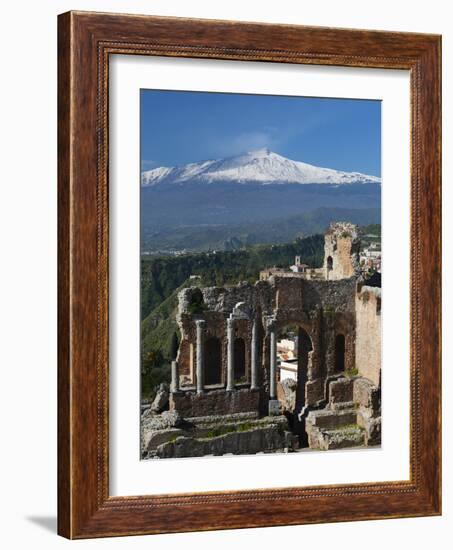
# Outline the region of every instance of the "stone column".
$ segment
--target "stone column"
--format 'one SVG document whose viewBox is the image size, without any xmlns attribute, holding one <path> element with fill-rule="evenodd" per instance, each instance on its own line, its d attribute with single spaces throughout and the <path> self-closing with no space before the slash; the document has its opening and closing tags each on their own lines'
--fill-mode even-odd
<svg viewBox="0 0 453 550">
<path fill-rule="evenodd" d="M 270 364 L 269 383 L 269 416 L 280 415 L 280 405 L 277 396 L 277 341 L 276 324 L 274 316 L 267 319 L 267 332 L 269 336 L 270 359 L 269 364 Z"/>
<path fill-rule="evenodd" d="M 251 389 L 258 389 L 259 385 L 258 384 L 258 321 L 254 317 L 252 327 L 251 352 Z"/>
<path fill-rule="evenodd" d="M 276 400 L 277 371 L 277 349 L 276 334 L 275 323 L 271 323 L 269 326 L 270 344 L 270 386 L 269 384 L 270 392 L 270 400 Z"/>
<path fill-rule="evenodd" d="M 204 336 L 205 320 L 197 320 L 196 323 L 196 385 L 197 393 L 202 393 L 204 386 Z"/>
<path fill-rule="evenodd" d="M 231 317 L 227 319 L 227 379 L 226 390 L 230 391 L 234 390 L 234 342 L 235 338 L 234 329 L 234 322 Z"/>
<path fill-rule="evenodd" d="M 176 360 L 171 361 L 171 390 L 174 394 L 175 393 L 179 391 L 179 368 L 178 364 Z"/>
</svg>

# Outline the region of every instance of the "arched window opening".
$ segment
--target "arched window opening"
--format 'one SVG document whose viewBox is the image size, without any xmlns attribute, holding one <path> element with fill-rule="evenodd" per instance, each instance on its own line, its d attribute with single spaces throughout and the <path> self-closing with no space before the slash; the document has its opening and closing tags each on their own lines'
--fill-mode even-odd
<svg viewBox="0 0 453 550">
<path fill-rule="evenodd" d="M 221 344 L 219 339 L 215 337 L 206 338 L 205 345 L 205 385 L 221 384 Z"/>
<path fill-rule="evenodd" d="M 337 334 L 335 341 L 335 372 L 343 372 L 345 368 L 345 337 L 341 334 Z"/>
<path fill-rule="evenodd" d="M 299 411 L 305 404 L 305 388 L 308 378 L 308 373 L 309 355 L 313 348 L 311 339 L 307 332 L 301 327 L 299 327 L 298 334 L 298 349 L 297 353 L 298 357 L 297 379 L 298 383 L 296 395 L 296 403 Z"/>
<path fill-rule="evenodd" d="M 308 375 L 310 355 L 313 350 L 311 338 L 305 329 L 297 324 L 288 324 L 279 330 L 277 345 L 277 353 L 279 377 L 280 382 L 284 382 L 287 378 L 295 381 L 295 393 L 294 410 L 300 412 L 305 403 L 305 387 L 308 380 Z"/>
<path fill-rule="evenodd" d="M 245 342 L 243 338 L 236 338 L 234 344 L 234 378 L 235 382 L 246 382 L 246 374 L 245 351 Z"/>
<path fill-rule="evenodd" d="M 204 302 L 203 295 L 200 289 L 195 289 L 192 294 L 190 298 L 189 306 L 189 310 L 191 314 L 199 314 L 203 312 L 204 310 Z"/>
<path fill-rule="evenodd" d="M 328 270 L 332 270 L 333 268 L 333 258 L 330 256 L 328 256 L 327 261 L 327 268 Z"/>
</svg>

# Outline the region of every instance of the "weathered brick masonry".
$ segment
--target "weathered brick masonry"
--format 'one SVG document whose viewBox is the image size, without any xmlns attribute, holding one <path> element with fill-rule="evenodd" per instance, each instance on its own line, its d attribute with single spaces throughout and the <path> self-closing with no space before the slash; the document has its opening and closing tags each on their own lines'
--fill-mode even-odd
<svg viewBox="0 0 453 550">
<path fill-rule="evenodd" d="M 354 404 L 355 395 L 360 396 L 362 409 L 371 410 L 369 418 L 380 418 L 380 405 L 372 410 L 363 405 L 363 401 L 380 392 L 381 333 L 380 310 L 380 289 L 367 287 L 360 275 L 358 263 L 359 242 L 356 227 L 348 223 L 332 224 L 325 238 L 325 257 L 323 267 L 304 274 L 283 272 L 269 268 L 256 284 L 243 283 L 232 287 L 187 288 L 180 292 L 177 320 L 182 335 L 174 375 L 171 408 L 187 418 L 200 416 L 250 412 L 262 416 L 277 414 L 281 409 L 277 397 L 277 367 L 276 346 L 277 334 L 289 325 L 298 327 L 299 337 L 297 384 L 294 415 L 300 421 L 312 411 L 311 421 L 306 425 L 313 428 L 312 445 L 326 446 L 338 444 L 338 433 L 327 442 L 317 426 L 313 415 L 321 408 L 334 414 L 339 403 Z M 354 380 L 363 378 L 368 381 L 368 397 L 363 398 L 364 389 L 355 391 Z M 363 425 L 359 435 L 354 433 L 354 439 L 362 441 L 362 431 L 371 427 L 364 412 L 361 419 Z M 378 439 L 374 429 L 373 444 Z M 324 425 L 330 417 L 325 415 Z"/>
</svg>

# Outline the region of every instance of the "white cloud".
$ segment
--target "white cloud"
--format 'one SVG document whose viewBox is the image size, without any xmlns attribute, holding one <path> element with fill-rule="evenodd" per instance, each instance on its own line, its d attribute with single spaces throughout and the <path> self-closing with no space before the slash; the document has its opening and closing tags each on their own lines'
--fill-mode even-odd
<svg viewBox="0 0 453 550">
<path fill-rule="evenodd" d="M 266 147 L 272 149 L 278 144 L 279 139 L 270 132 L 266 131 L 252 131 L 248 132 L 244 132 L 232 137 L 222 137 L 221 139 L 217 139 L 210 145 L 214 155 L 222 157 L 235 155 L 257 149 Z"/>
</svg>

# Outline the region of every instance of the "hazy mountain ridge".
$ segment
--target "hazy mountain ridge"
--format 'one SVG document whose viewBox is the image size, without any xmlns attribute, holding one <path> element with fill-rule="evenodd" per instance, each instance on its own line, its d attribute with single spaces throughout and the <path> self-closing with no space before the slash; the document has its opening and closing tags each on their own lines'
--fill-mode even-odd
<svg viewBox="0 0 453 550">
<path fill-rule="evenodd" d="M 243 186 L 230 182 L 216 185 L 194 184 L 188 187 L 181 185 L 162 185 L 143 187 L 141 195 L 141 215 L 142 245 L 156 249 L 160 248 L 163 243 L 151 242 L 164 236 L 169 246 L 168 236 L 172 231 L 178 239 L 185 233 L 195 235 L 191 228 L 197 227 L 230 226 L 259 224 L 264 227 L 274 225 L 273 221 L 287 219 L 320 209 L 380 209 L 381 186 L 373 184 L 329 185 L 268 185 L 252 184 Z M 373 223 L 377 221 L 374 216 L 368 220 L 356 220 L 361 223 Z M 312 232 L 309 227 L 303 227 L 303 233 Z M 317 226 L 316 231 L 322 229 Z"/>
<path fill-rule="evenodd" d="M 359 224 L 380 223 L 380 209 L 317 208 L 317 209 L 291 216 L 232 225 L 226 224 L 206 224 L 156 228 L 142 231 L 142 250 L 155 254 L 165 254 L 165 251 L 185 250 L 187 252 L 200 252 L 204 250 L 235 250 L 261 243 L 268 243 L 279 244 L 289 242 L 304 236 L 319 233 L 323 233 L 331 222 L 344 219 Z"/>
</svg>

